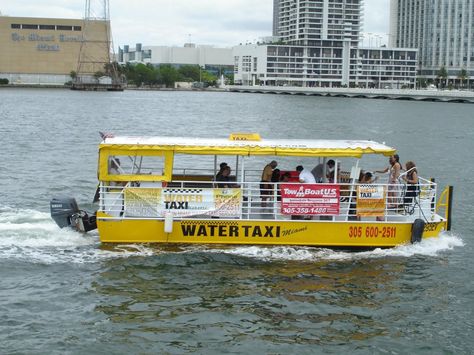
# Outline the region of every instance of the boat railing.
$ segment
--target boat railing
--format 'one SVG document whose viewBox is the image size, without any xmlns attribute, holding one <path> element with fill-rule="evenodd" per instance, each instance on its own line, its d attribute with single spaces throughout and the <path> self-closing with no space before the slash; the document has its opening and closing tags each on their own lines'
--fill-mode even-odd
<svg viewBox="0 0 474 355">
<path fill-rule="evenodd" d="M 171 214 L 176 219 L 192 219 L 215 218 L 257 220 L 261 219 L 280 220 L 301 220 L 316 221 L 322 220 L 335 221 L 403 221 L 421 218 L 427 221 L 434 218 L 436 210 L 437 184 L 429 180 L 421 178 L 418 184 L 411 188 L 406 183 L 394 184 L 360 184 L 356 183 L 320 184 L 278 183 L 244 182 L 231 182 L 225 188 L 222 182 L 204 181 L 173 181 L 168 183 L 154 182 L 129 182 L 125 186 L 101 181 L 99 193 L 100 206 L 99 210 L 114 218 L 143 218 L 164 219 L 166 214 Z M 317 194 L 318 189 L 337 187 L 336 197 L 322 196 L 318 201 L 298 196 L 294 188 L 305 190 L 307 186 L 311 193 Z M 201 204 L 203 208 L 189 206 Z"/>
</svg>

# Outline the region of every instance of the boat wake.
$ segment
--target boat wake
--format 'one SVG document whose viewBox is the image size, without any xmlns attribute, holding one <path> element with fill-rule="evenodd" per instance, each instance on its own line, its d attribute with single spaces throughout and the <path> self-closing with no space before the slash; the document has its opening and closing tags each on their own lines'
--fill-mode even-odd
<svg viewBox="0 0 474 355">
<path fill-rule="evenodd" d="M 214 250 L 211 252 L 219 252 L 246 257 L 274 261 L 284 260 L 293 261 L 308 261 L 312 262 L 316 261 L 327 260 L 341 261 L 393 257 L 411 257 L 416 255 L 433 256 L 437 256 L 442 252 L 451 250 L 464 245 L 461 238 L 450 233 L 443 233 L 437 238 L 433 238 L 425 240 L 417 244 L 402 245 L 394 248 L 386 249 L 382 249 L 378 248 L 370 251 L 343 251 L 324 248 L 304 247 L 277 246 L 271 247 L 252 246 L 248 247 L 246 246 L 229 249 Z"/>
<path fill-rule="evenodd" d="M 398 257 L 410 257 L 415 255 L 436 256 L 443 252 L 465 245 L 460 237 L 450 233 L 443 233 L 439 237 L 426 240 L 414 245 L 404 245 L 390 249 L 377 249 L 369 251 L 357 252 L 342 251 L 323 248 L 279 246 L 229 246 L 221 247 L 200 245 L 196 246 L 180 246 L 175 248 L 137 244 L 125 244 L 109 246 L 102 246 L 99 241 L 97 231 L 83 234 L 67 229 L 59 229 L 48 213 L 25 209 L 15 209 L 8 207 L 0 207 L 0 260 L 5 259 L 23 261 L 33 263 L 93 263 L 109 259 L 134 257 L 135 256 L 144 257 L 163 254 L 217 253 L 250 258 L 266 261 L 303 261 L 312 262 L 322 260 L 329 260 L 340 261 L 373 258 Z"/>
<path fill-rule="evenodd" d="M 82 234 L 66 228 L 61 230 L 51 218 L 48 213 L 25 209 L 16 209 L 8 207 L 0 207 L 0 260 L 4 259 L 46 264 L 59 263 L 94 263 L 105 259 L 122 258 L 133 256 L 149 255 L 154 254 L 150 249 L 140 245 L 122 245 L 109 250 L 101 249 L 97 232 Z"/>
</svg>

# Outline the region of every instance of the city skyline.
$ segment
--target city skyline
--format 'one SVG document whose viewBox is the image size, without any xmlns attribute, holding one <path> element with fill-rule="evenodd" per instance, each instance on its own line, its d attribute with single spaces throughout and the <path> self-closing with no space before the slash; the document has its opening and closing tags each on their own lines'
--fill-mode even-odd
<svg viewBox="0 0 474 355">
<path fill-rule="evenodd" d="M 142 0 L 133 3 L 134 7 L 130 7 L 130 1 L 124 0 L 114 0 L 111 4 L 111 15 L 113 38 L 115 48 L 128 44 L 139 42 L 145 45 L 175 45 L 180 46 L 187 42 L 225 47 L 229 47 L 248 42 L 255 42 L 261 37 L 270 36 L 272 31 L 273 0 L 256 1 L 246 0 L 228 0 L 224 2 L 217 0 L 199 0 L 200 6 L 189 7 L 189 0 Z M 8 1 L 0 0 L 0 12 L 5 16 L 43 17 L 62 18 L 83 18 L 84 0 L 50 0 L 39 3 L 25 0 Z M 379 45 L 387 43 L 389 8 L 389 0 L 365 0 L 364 33 L 367 35 L 363 45 Z"/>
</svg>

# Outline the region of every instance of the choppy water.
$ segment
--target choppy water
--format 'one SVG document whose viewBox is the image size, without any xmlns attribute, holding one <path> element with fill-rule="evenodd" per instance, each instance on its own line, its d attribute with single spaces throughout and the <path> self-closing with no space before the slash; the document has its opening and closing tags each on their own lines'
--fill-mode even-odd
<svg viewBox="0 0 474 355">
<path fill-rule="evenodd" d="M 82 93 L 59 90 L 4 90 L 0 91 L 0 132 L 3 162 L 0 169 L 0 353 L 166 353 L 171 354 L 194 353 L 212 354 L 233 353 L 307 354 L 320 353 L 473 353 L 474 310 L 472 188 L 474 139 L 473 106 L 464 104 L 420 103 L 397 101 L 212 93 L 154 92 Z M 441 184 L 452 183 L 455 187 L 454 231 L 418 245 L 355 253 L 312 248 L 276 247 L 220 247 L 190 246 L 100 245 L 96 232 L 85 235 L 58 229 L 49 217 L 48 204 L 52 195 L 62 194 L 74 196 L 86 208 L 96 184 L 97 133 L 100 129 L 125 134 L 225 136 L 232 131 L 259 131 L 264 137 L 337 138 L 357 138 L 384 141 L 397 147 L 403 160 L 415 159 L 424 176 L 436 176 Z"/>
</svg>

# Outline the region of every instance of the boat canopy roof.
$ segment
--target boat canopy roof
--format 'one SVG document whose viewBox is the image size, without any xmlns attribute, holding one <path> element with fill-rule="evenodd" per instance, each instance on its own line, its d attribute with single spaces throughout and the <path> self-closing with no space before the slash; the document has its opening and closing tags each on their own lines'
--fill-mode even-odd
<svg viewBox="0 0 474 355">
<path fill-rule="evenodd" d="M 203 138 L 181 137 L 162 137 L 158 136 L 146 137 L 115 136 L 105 138 L 100 145 L 100 149 L 127 151 L 162 151 L 183 154 L 212 155 L 235 155 L 252 156 L 256 155 L 279 156 L 331 157 L 352 157 L 359 158 L 365 154 L 381 154 L 387 156 L 395 154 L 396 150 L 387 145 L 367 140 L 319 140 L 297 139 L 272 139 L 250 140 L 233 140 L 225 138 Z"/>
</svg>

